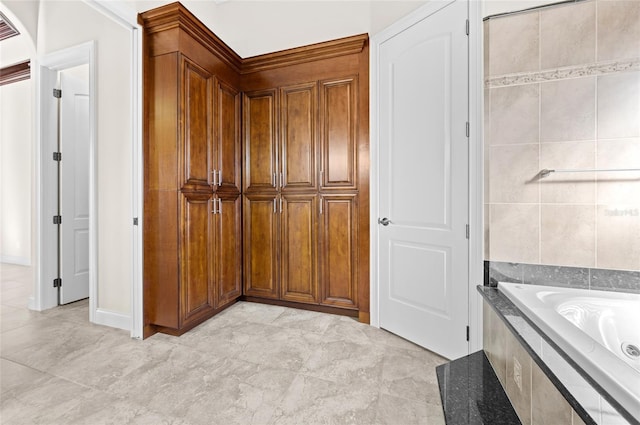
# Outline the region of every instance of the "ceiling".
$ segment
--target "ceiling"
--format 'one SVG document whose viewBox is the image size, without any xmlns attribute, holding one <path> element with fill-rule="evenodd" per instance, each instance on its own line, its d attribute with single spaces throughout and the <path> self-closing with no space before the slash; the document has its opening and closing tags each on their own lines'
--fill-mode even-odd
<svg viewBox="0 0 640 425">
<path fill-rule="evenodd" d="M 184 0 L 180 2 L 195 15 L 243 58 L 348 36 L 364 33 L 375 34 L 426 2 L 422 0 L 376 0 L 372 1 L 358 0 L 284 0 L 280 1 L 266 0 Z M 127 0 L 138 13 L 173 2 L 162 0 Z"/>
</svg>

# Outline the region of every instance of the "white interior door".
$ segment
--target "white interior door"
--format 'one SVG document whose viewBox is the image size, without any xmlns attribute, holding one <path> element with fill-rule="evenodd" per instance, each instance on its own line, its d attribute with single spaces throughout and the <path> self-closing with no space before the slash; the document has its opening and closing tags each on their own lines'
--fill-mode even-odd
<svg viewBox="0 0 640 425">
<path fill-rule="evenodd" d="M 60 258 L 62 285 L 60 289 L 60 303 L 65 304 L 89 297 L 89 163 L 90 129 L 88 74 L 85 79 L 66 72 L 60 72 L 60 83 L 62 94 L 60 109 L 60 150 L 62 157 L 60 164 L 60 213 L 62 217 L 60 251 Z"/>
<path fill-rule="evenodd" d="M 468 118 L 468 38 L 465 29 L 468 13 L 466 1 L 459 0 L 447 4 L 416 24 L 411 25 L 381 43 L 378 57 L 379 211 L 379 217 L 391 221 L 378 224 L 379 306 L 380 326 L 415 343 L 451 359 L 468 354 L 467 328 L 468 322 L 468 242 L 466 231 L 468 220 L 468 139 L 465 131 Z"/>
</svg>

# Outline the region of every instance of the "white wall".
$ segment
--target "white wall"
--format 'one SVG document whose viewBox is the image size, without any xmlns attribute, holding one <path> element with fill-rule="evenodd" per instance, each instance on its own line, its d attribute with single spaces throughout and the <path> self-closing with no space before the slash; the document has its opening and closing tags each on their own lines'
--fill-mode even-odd
<svg viewBox="0 0 640 425">
<path fill-rule="evenodd" d="M 132 122 L 130 76 L 131 41 L 129 31 L 82 2 L 41 2 L 38 42 L 38 54 L 43 55 L 92 40 L 96 40 L 97 112 L 97 147 L 98 259 L 98 287 L 97 308 L 129 315 L 131 310 L 132 264 L 132 232 L 131 201 L 133 181 L 132 176 L 132 145 L 131 128 Z"/>
<path fill-rule="evenodd" d="M 247 1 L 237 0 L 216 4 L 212 1 L 183 0 L 182 4 L 193 13 L 218 36 L 243 58 L 364 33 L 374 34 L 425 3 L 425 0 L 349 1 Z M 150 0 L 135 1 L 136 10 L 142 12 L 170 2 L 168 1 Z"/>
<path fill-rule="evenodd" d="M 32 103 L 31 80 L 25 80 L 11 84 L 0 86 L 0 115 L 2 119 L 0 127 L 0 261 L 14 264 L 30 265 L 32 261 L 31 249 L 32 207 L 32 177 L 33 173 L 32 164 Z"/>
</svg>

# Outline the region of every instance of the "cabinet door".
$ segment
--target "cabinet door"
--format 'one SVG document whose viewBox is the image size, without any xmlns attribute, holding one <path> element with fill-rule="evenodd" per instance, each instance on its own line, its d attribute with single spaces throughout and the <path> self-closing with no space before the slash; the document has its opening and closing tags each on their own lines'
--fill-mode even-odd
<svg viewBox="0 0 640 425">
<path fill-rule="evenodd" d="M 322 159 L 321 172 L 321 184 L 324 189 L 338 188 L 343 189 L 357 189 L 357 130 L 358 126 L 357 95 L 358 82 L 356 77 L 324 81 L 320 82 L 320 99 L 321 155 Z"/>
<path fill-rule="evenodd" d="M 184 84 L 182 102 L 182 132 L 184 141 L 179 147 L 183 160 L 181 165 L 184 178 L 181 187 L 185 189 L 195 189 L 199 186 L 208 185 L 210 181 L 211 160 L 212 127 L 211 94 L 213 86 L 212 82 L 213 77 L 203 69 L 183 57 L 182 64 Z"/>
<path fill-rule="evenodd" d="M 215 244 L 215 276 L 214 280 L 217 290 L 217 308 L 221 307 L 238 298 L 242 293 L 242 253 L 241 204 L 242 200 L 239 195 L 228 197 L 220 196 L 215 199 L 215 214 L 213 214 L 215 226 L 215 234 L 214 238 Z"/>
<path fill-rule="evenodd" d="M 321 195 L 321 243 L 320 247 L 322 267 L 321 274 L 321 303 L 328 305 L 357 308 L 358 256 L 358 210 L 357 195 L 352 195 Z"/>
<path fill-rule="evenodd" d="M 212 258 L 211 254 L 212 246 L 210 237 L 211 233 L 211 194 L 189 192 L 182 195 L 181 207 L 180 272 L 181 305 L 180 326 L 187 324 L 191 321 L 197 319 L 213 310 L 215 302 L 214 288 L 211 284 L 212 268 Z"/>
<path fill-rule="evenodd" d="M 244 252 L 245 262 L 244 275 L 245 295 L 270 298 L 278 298 L 279 294 L 278 285 L 277 267 L 278 229 L 279 205 L 277 205 L 277 195 L 258 195 L 246 194 L 244 198 Z"/>
<path fill-rule="evenodd" d="M 282 88 L 280 92 L 281 107 L 280 112 L 281 119 L 280 134 L 280 150 L 281 164 L 278 185 L 284 192 L 298 189 L 305 190 L 317 190 L 316 139 L 317 102 L 317 82 L 312 83 Z"/>
<path fill-rule="evenodd" d="M 240 168 L 241 160 L 240 127 L 240 96 L 239 92 L 230 86 L 223 82 L 218 81 L 216 84 L 216 143 L 214 143 L 214 161 L 213 168 L 217 173 L 215 180 L 218 186 L 240 191 L 240 184 L 241 172 Z"/>
<path fill-rule="evenodd" d="M 244 158 L 243 179 L 245 191 L 272 190 L 276 189 L 277 169 L 277 119 L 276 115 L 277 95 L 275 90 L 262 91 L 245 93 L 243 98 Z"/>
<path fill-rule="evenodd" d="M 282 201 L 281 218 L 281 299 L 292 301 L 311 303 L 318 303 L 317 266 L 317 195 L 313 194 L 297 195 L 285 194 L 281 196 Z"/>
</svg>

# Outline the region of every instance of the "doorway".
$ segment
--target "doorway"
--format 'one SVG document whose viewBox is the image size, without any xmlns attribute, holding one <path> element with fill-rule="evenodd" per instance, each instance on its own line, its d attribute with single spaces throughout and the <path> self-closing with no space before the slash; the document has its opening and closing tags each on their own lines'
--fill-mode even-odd
<svg viewBox="0 0 640 425">
<path fill-rule="evenodd" d="M 58 305 L 69 304 L 89 297 L 89 173 L 89 141 L 90 137 L 89 100 L 89 67 L 87 63 L 79 66 L 58 71 L 58 89 L 55 93 L 58 100 L 58 148 L 54 155 L 58 168 L 57 173 L 58 213 L 55 221 L 58 228 L 57 256 L 58 260 L 58 276 L 55 281 L 58 289 Z"/>
<path fill-rule="evenodd" d="M 38 184 L 37 195 L 38 209 L 38 269 L 32 309 L 43 310 L 89 297 L 89 320 L 94 323 L 97 290 L 96 185 L 94 42 L 89 42 L 47 55 L 40 61 L 38 69 L 39 93 L 39 139 L 36 171 Z"/>
</svg>

